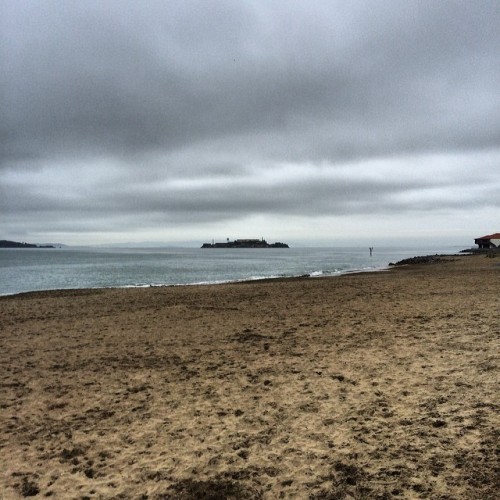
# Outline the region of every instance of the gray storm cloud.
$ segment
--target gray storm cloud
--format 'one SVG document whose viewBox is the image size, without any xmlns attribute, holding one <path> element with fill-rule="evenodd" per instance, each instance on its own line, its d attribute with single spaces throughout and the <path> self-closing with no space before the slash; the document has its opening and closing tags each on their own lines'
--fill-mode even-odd
<svg viewBox="0 0 500 500">
<path fill-rule="evenodd" d="M 100 231 L 127 230 L 132 233 L 147 221 L 152 226 L 166 220 L 177 226 L 220 221 L 224 223 L 251 215 L 336 216 L 434 211 L 443 215 L 444 226 L 462 210 L 481 207 L 486 211 L 498 209 L 500 142 L 500 63 L 500 9 L 497 1 L 379 1 L 329 2 L 199 1 L 170 2 L 0 0 L 1 45 L 0 206 L 3 214 L 0 232 L 14 235 L 16 227 L 28 233 L 45 225 L 48 232 L 72 230 L 87 232 L 92 225 Z"/>
</svg>

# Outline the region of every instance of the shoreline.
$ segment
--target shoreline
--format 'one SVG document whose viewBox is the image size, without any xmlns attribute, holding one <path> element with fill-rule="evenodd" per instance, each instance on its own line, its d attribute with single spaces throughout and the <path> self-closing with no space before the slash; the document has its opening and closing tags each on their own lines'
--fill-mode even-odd
<svg viewBox="0 0 500 500">
<path fill-rule="evenodd" d="M 271 281 L 281 281 L 307 279 L 335 278 L 347 274 L 370 273 L 390 270 L 389 266 L 368 270 L 364 269 L 360 270 L 354 269 L 352 270 L 340 271 L 336 274 L 321 275 L 305 274 L 294 276 L 275 276 L 238 279 L 234 280 L 206 282 L 184 283 L 162 284 L 147 284 L 131 285 L 75 288 L 60 288 L 37 290 L 32 290 L 20 292 L 6 293 L 0 294 L 0 299 L 3 297 L 14 297 L 29 294 L 33 294 L 37 293 L 44 294 L 49 294 L 53 292 L 57 292 L 85 290 L 115 290 L 138 289 L 168 288 L 173 287 L 195 287 L 220 286 L 243 283 L 255 283 Z"/>
<path fill-rule="evenodd" d="M 4 346 L 0 354 L 0 379 L 2 386 L 0 488 L 10 500 L 27 496 L 63 498 L 194 498 L 214 494 L 238 498 L 341 498 L 348 495 L 372 498 L 493 498 L 498 489 L 499 374 L 498 353 L 500 290 L 498 261 L 481 256 L 454 255 L 439 263 L 392 267 L 389 272 L 350 273 L 325 279 L 286 278 L 215 285 L 61 290 L 0 297 L 0 332 Z"/>
<path fill-rule="evenodd" d="M 315 272 L 308 274 L 301 274 L 294 276 L 275 276 L 248 278 L 207 282 L 160 284 L 144 284 L 113 286 L 70 288 L 59 288 L 36 290 L 31 290 L 19 292 L 5 293 L 0 293 L 0 299 L 4 297 L 13 297 L 27 294 L 38 293 L 46 293 L 79 290 L 110 290 L 117 289 L 156 288 L 206 286 L 215 286 L 250 282 L 249 283 L 266 281 L 283 280 L 310 279 L 322 279 L 335 278 L 349 274 L 372 273 L 387 271 L 404 264 L 390 262 L 386 265 L 367 269 L 349 269 L 340 271 L 330 274 L 315 274 Z M 455 254 L 440 254 L 421 256 L 417 256 L 404 260 L 421 259 L 425 259 L 431 257 L 442 257 L 465 256 L 476 255 L 467 253 L 459 253 Z M 403 265 L 410 265 L 413 263 L 410 262 Z"/>
</svg>

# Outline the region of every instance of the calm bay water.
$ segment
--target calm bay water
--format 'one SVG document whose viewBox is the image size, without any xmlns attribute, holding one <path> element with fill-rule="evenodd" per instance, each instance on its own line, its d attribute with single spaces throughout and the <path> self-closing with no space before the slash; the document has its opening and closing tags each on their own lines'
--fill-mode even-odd
<svg viewBox="0 0 500 500">
<path fill-rule="evenodd" d="M 385 268 L 390 263 L 409 257 L 440 253 L 456 253 L 462 248 L 454 247 L 437 248 L 375 248 L 371 258 L 368 248 L 301 248 L 279 249 L 205 249 L 181 248 L 128 249 L 71 248 L 57 249 L 0 249 L 0 295 L 42 290 L 83 288 L 153 286 L 187 284 L 203 284 L 255 279 L 298 276 L 306 274 L 313 276 L 326 276 L 355 271 L 367 271 Z"/>
</svg>

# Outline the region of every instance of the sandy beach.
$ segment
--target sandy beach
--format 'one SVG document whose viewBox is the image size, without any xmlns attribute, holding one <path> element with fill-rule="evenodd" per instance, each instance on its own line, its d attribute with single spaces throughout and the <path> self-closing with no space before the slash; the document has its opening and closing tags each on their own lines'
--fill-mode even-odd
<svg viewBox="0 0 500 500">
<path fill-rule="evenodd" d="M 348 275 L 332 278 L 275 280 L 211 286 L 56 291 L 0 297 L 1 377 L 0 498 L 7 500 L 28 497 L 86 499 L 358 498 L 495 499 L 499 489 L 499 423 L 500 258 L 481 256 L 448 257 L 438 263 L 404 266 L 381 272 Z"/>
</svg>

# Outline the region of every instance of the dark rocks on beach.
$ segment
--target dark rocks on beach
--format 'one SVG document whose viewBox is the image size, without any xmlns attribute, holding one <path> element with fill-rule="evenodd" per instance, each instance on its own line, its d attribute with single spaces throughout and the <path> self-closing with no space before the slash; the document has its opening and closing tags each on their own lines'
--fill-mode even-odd
<svg viewBox="0 0 500 500">
<path fill-rule="evenodd" d="M 441 262 L 443 261 L 442 256 L 436 255 L 421 256 L 417 256 L 410 258 L 404 259 L 395 263 L 390 263 L 389 266 L 413 265 L 414 264 L 425 264 Z"/>
</svg>

